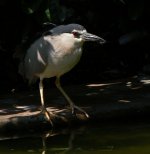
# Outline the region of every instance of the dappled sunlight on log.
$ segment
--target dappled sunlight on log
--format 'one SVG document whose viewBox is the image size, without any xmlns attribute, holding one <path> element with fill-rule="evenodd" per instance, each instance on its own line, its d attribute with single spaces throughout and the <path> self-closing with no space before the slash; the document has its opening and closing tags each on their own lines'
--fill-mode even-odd
<svg viewBox="0 0 150 154">
<path fill-rule="evenodd" d="M 84 114 L 80 111 L 76 111 L 74 115 L 71 112 L 70 107 L 66 106 L 67 104 L 65 100 L 56 88 L 45 90 L 45 96 L 47 107 L 48 112 L 52 112 L 52 120 L 55 126 L 55 127 L 60 126 L 70 125 L 74 123 L 80 123 L 89 122 L 95 120 L 106 120 L 112 119 L 116 120 L 122 117 L 127 117 L 132 115 L 132 117 L 137 116 L 141 116 L 145 115 L 150 114 L 150 105 L 149 101 L 150 95 L 150 84 L 147 83 L 146 85 L 140 82 L 144 80 L 137 80 L 137 78 L 124 79 L 126 80 L 109 82 L 101 83 L 103 84 L 96 83 L 84 85 L 74 85 L 63 87 L 73 99 L 75 103 L 87 112 L 90 116 L 90 118 L 86 118 Z M 27 129 L 29 128 L 36 129 L 36 127 L 50 127 L 50 125 L 46 119 L 45 115 L 40 114 L 40 102 L 39 98 L 38 91 L 34 92 L 23 93 L 13 94 L 13 99 L 9 98 L 0 100 L 0 130 L 5 130 L 7 131 L 12 129 Z"/>
<path fill-rule="evenodd" d="M 132 101 L 128 100 L 118 100 L 118 102 L 125 103 L 130 103 Z"/>
<path fill-rule="evenodd" d="M 146 79 L 144 80 L 144 79 L 140 81 L 145 85 L 150 84 L 150 80 Z"/>
<path fill-rule="evenodd" d="M 99 87 L 112 85 L 116 84 L 120 84 L 122 82 L 113 82 L 115 83 L 111 83 L 99 84 L 91 84 L 85 85 L 88 87 Z"/>
</svg>

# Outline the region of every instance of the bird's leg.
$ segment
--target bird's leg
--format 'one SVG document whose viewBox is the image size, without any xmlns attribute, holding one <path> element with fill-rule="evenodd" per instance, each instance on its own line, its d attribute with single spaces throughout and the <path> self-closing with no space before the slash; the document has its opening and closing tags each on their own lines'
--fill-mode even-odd
<svg viewBox="0 0 150 154">
<path fill-rule="evenodd" d="M 71 111 L 72 109 L 72 114 L 74 114 L 74 110 L 76 109 L 84 113 L 87 118 L 90 116 L 85 112 L 87 111 L 85 111 L 79 107 L 75 105 L 68 95 L 66 93 L 61 86 L 60 81 L 60 77 L 56 77 L 55 86 L 56 84 L 56 86 L 65 98 L 68 102 L 70 105 Z"/>
<path fill-rule="evenodd" d="M 40 78 L 39 86 L 40 94 L 41 102 L 42 108 L 41 113 L 45 114 L 46 117 L 50 122 L 53 127 L 53 124 L 51 119 L 50 114 L 47 110 L 44 104 L 44 100 L 43 91 L 43 79 Z"/>
</svg>

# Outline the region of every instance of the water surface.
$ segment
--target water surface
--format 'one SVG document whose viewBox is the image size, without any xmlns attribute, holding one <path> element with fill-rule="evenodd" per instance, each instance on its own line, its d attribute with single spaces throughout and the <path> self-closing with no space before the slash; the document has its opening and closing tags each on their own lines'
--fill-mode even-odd
<svg viewBox="0 0 150 154">
<path fill-rule="evenodd" d="M 0 154 L 30 154 L 28 153 L 37 154 L 62 154 L 66 153 L 73 154 L 118 154 L 150 154 L 150 126 L 149 122 L 140 123 L 138 122 L 134 123 L 130 122 L 131 123 L 122 122 L 120 123 L 103 124 L 98 123 L 94 123 L 89 125 L 81 126 L 74 128 L 66 128 L 61 130 L 41 132 L 39 133 L 32 132 L 29 134 L 15 135 L 11 137 L 14 139 L 6 139 L 0 141 Z"/>
</svg>

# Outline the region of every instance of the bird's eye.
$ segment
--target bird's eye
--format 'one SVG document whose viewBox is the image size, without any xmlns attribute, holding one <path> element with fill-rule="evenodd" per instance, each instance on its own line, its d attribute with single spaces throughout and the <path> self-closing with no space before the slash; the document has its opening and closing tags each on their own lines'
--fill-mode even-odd
<svg viewBox="0 0 150 154">
<path fill-rule="evenodd" d="M 75 31 L 74 31 L 71 33 L 75 36 L 73 37 L 79 37 L 79 33 Z"/>
</svg>

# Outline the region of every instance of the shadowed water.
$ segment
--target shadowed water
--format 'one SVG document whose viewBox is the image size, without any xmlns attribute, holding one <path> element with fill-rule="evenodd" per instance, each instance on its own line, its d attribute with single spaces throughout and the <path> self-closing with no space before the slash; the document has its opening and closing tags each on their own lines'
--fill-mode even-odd
<svg viewBox="0 0 150 154">
<path fill-rule="evenodd" d="M 150 153 L 150 126 L 149 122 L 143 122 L 145 123 L 137 122 L 131 123 L 123 122 L 119 123 L 103 124 L 94 123 L 90 125 L 75 127 L 77 128 L 66 128 L 62 130 L 42 132 L 38 132 L 23 133 L 18 135 L 16 134 L 11 136 L 12 139 L 6 139 L 0 141 L 0 154 L 27 154 L 31 153 L 36 154 L 62 154 L 66 153 L 73 154 L 79 153 L 77 154 L 127 154 L 125 153 L 132 154 L 146 154 Z"/>
</svg>

